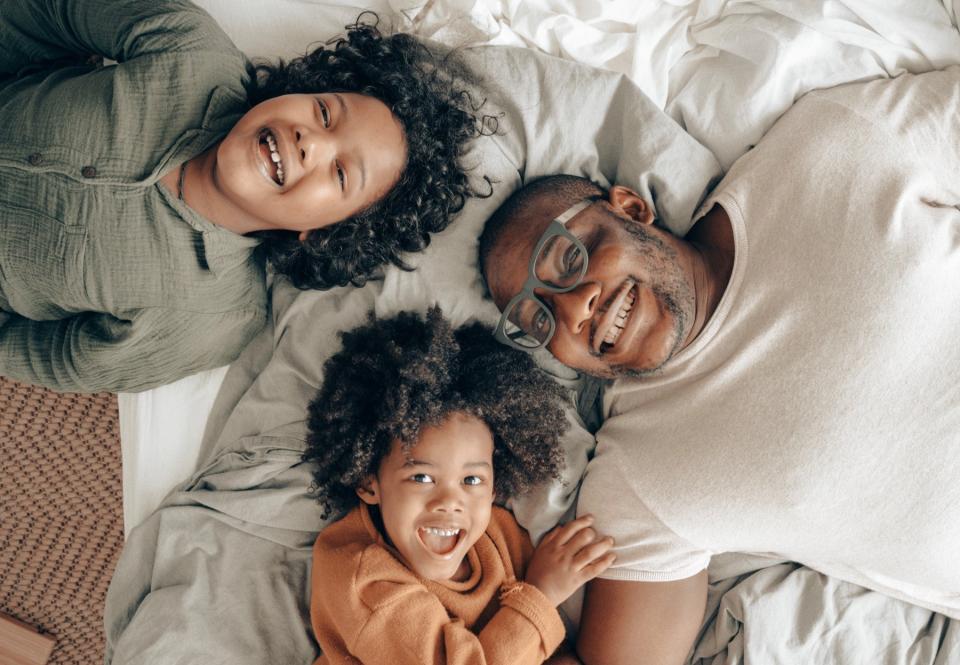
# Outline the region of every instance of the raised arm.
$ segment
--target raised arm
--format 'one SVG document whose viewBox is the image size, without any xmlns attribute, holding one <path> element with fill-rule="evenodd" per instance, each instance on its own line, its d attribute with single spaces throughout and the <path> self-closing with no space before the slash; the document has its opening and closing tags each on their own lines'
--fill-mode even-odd
<svg viewBox="0 0 960 665">
<path fill-rule="evenodd" d="M 75 57 L 81 60 L 95 53 L 121 62 L 137 56 L 174 50 L 185 50 L 200 45 L 215 51 L 221 41 L 223 47 L 233 49 L 232 43 L 208 14 L 187 0 L 18 0 L 0 3 L 0 78 L 15 75 L 25 67 Z"/>
<path fill-rule="evenodd" d="M 35 321 L 7 312 L 0 319 L 0 375 L 20 381 L 69 392 L 138 391 L 166 383 L 196 372 L 228 364 L 265 322 L 265 313 L 252 311 L 229 312 L 215 315 L 157 309 L 139 311 L 127 321 L 102 313 L 82 313 L 67 319 L 48 321 Z"/>
<path fill-rule="evenodd" d="M 585 665 L 681 665 L 691 648 L 703 620 L 707 593 L 707 572 L 702 571 L 692 577 L 670 582 L 641 582 L 598 579 L 587 584 L 577 646 L 578 655 Z"/>
</svg>

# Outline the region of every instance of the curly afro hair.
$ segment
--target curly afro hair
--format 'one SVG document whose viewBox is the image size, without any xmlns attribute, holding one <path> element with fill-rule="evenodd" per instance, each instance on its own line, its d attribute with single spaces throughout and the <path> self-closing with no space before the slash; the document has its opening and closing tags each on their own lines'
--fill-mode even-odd
<svg viewBox="0 0 960 665">
<path fill-rule="evenodd" d="M 342 334 L 343 348 L 325 364 L 325 382 L 309 407 L 307 448 L 303 459 L 317 463 L 312 490 L 324 508 L 324 517 L 347 509 L 359 501 L 355 492 L 365 478 L 376 473 L 396 440 L 408 448 L 414 446 L 422 428 L 439 424 L 455 412 L 468 413 L 483 421 L 493 433 L 494 490 L 499 501 L 528 492 L 535 485 L 558 476 L 564 464 L 560 438 L 568 426 L 562 406 L 565 396 L 562 388 L 539 370 L 529 356 L 496 343 L 489 328 L 476 323 L 454 330 L 436 306 L 424 317 L 408 311 L 384 320 L 371 319 L 367 325 Z"/>
<path fill-rule="evenodd" d="M 335 225 L 312 231 L 302 243 L 294 231 L 261 231 L 263 253 L 277 272 L 286 275 L 296 287 L 321 289 L 350 284 L 361 286 L 378 272 L 388 262 L 408 270 L 400 255 L 423 250 L 430 243 L 430 234 L 445 229 L 452 215 L 461 210 L 468 197 L 482 195 L 472 187 L 461 160 L 471 139 L 497 130 L 495 117 L 478 120 L 465 82 L 472 80 L 464 66 L 451 53 L 441 57 L 412 36 L 401 33 L 383 36 L 374 24 L 362 22 L 368 14 L 375 20 L 377 15 L 367 12 L 340 38 L 301 57 L 275 65 L 264 63 L 256 65 L 248 95 L 251 104 L 290 93 L 353 92 L 375 97 L 388 106 L 404 128 L 408 161 L 395 187 L 374 204 Z"/>
</svg>

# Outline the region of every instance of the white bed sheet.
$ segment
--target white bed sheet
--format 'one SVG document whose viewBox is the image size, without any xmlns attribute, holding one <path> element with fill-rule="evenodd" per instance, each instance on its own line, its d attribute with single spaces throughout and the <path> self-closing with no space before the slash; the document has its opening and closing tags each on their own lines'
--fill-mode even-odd
<svg viewBox="0 0 960 665">
<path fill-rule="evenodd" d="M 931 70 L 960 62 L 959 0 L 642 0 L 428 0 L 373 0 L 367 3 L 388 24 L 450 45 L 505 44 L 524 46 L 630 75 L 651 98 L 715 154 L 725 168 L 746 151 L 799 96 L 809 90 L 855 80 Z M 225 371 L 221 369 L 199 374 L 145 393 L 119 395 L 124 471 L 124 518 L 126 533 L 148 516 L 167 492 L 193 470 L 199 452 L 204 426 Z M 299 0 L 199 0 L 199 4 L 212 13 L 245 52 L 252 56 L 292 56 L 340 32 L 363 9 L 358 3 Z"/>
</svg>

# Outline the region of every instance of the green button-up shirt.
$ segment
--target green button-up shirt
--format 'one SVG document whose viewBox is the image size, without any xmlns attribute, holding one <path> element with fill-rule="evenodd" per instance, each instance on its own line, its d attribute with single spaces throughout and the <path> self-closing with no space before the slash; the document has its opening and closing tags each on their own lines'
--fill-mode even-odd
<svg viewBox="0 0 960 665">
<path fill-rule="evenodd" d="M 183 0 L 18 0 L 0 3 L 0 375 L 65 391 L 137 391 L 230 362 L 264 323 L 267 309 L 264 268 L 252 253 L 258 241 L 227 231 L 196 214 L 158 181 L 161 176 L 222 138 L 248 107 L 244 87 L 248 75 L 246 59 L 207 13 Z M 82 62 L 93 53 L 115 60 L 119 64 L 94 70 Z"/>
</svg>

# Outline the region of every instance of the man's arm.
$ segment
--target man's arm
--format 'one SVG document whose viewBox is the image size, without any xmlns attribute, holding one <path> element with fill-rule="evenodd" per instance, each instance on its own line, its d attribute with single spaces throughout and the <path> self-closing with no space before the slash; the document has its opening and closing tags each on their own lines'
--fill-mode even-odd
<svg viewBox="0 0 960 665">
<path fill-rule="evenodd" d="M 597 579 L 587 584 L 577 646 L 578 655 L 585 665 L 681 665 L 690 650 L 702 623 L 707 598 L 707 574 L 705 570 L 690 578 L 666 582 L 643 582 Z"/>
</svg>

